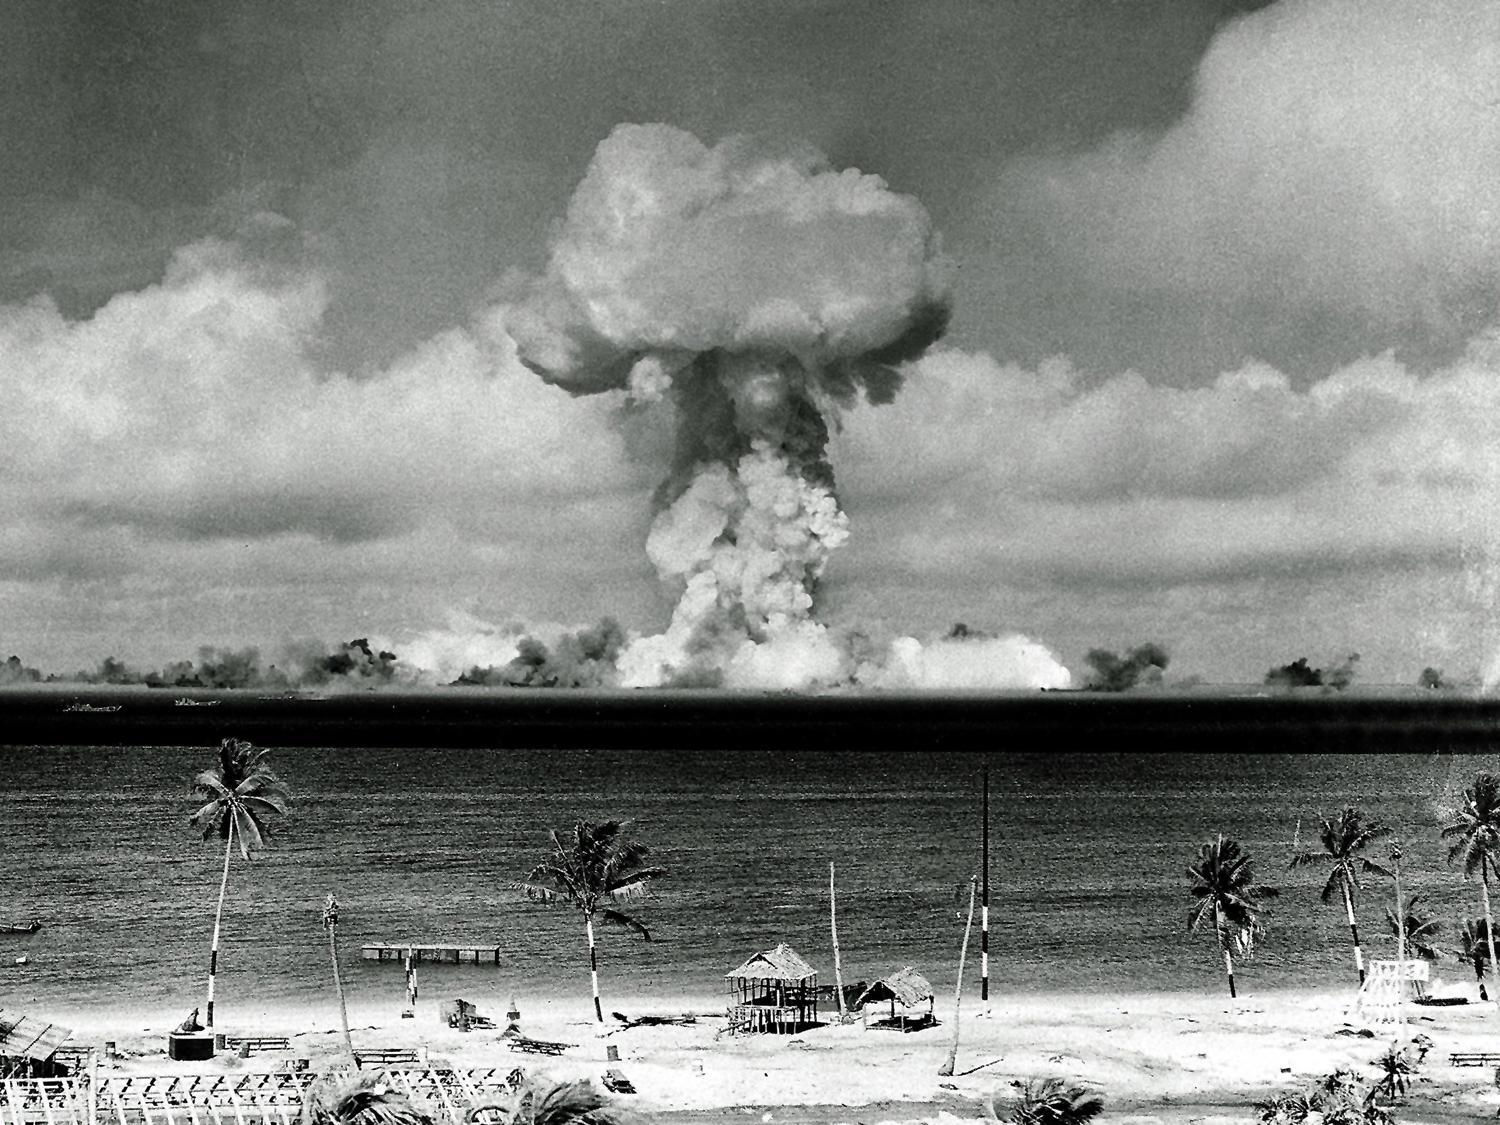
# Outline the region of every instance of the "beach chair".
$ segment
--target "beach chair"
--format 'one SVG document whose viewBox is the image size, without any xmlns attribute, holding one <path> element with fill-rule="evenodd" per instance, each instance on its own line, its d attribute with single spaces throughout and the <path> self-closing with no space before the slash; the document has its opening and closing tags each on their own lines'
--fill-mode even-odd
<svg viewBox="0 0 1500 1125">
<path fill-rule="evenodd" d="M 602 1077 L 602 1082 L 609 1091 L 617 1093 L 636 1093 L 636 1089 L 628 1078 L 617 1068 L 609 1068 Z"/>
</svg>

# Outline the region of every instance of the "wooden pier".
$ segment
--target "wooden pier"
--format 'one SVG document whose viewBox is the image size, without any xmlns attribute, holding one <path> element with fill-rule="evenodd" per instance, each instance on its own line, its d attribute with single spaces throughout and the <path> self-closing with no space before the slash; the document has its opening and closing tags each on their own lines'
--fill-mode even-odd
<svg viewBox="0 0 1500 1125">
<path fill-rule="evenodd" d="M 403 962 L 409 950 L 414 963 L 482 964 L 500 964 L 500 949 L 499 945 L 395 943 L 377 942 L 362 945 L 362 958 L 368 960 Z"/>
</svg>

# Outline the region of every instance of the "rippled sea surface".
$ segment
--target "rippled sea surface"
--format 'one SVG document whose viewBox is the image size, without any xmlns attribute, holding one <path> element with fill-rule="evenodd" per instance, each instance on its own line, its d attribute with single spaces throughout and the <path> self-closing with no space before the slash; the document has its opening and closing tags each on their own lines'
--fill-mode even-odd
<svg viewBox="0 0 1500 1125">
<path fill-rule="evenodd" d="M 827 864 L 836 863 L 844 980 L 853 982 L 913 964 L 943 992 L 952 988 L 963 930 L 966 879 L 980 871 L 980 757 L 966 754 L 282 749 L 270 756 L 294 794 L 293 815 L 257 860 L 232 862 L 221 955 L 220 996 L 300 1001 L 327 988 L 328 946 L 320 918 L 324 894 L 338 894 L 343 967 L 353 990 L 369 997 L 401 995 L 401 967 L 360 960 L 362 941 L 461 942 L 500 946 L 500 967 L 423 966 L 424 985 L 460 995 L 465 984 L 587 995 L 587 954 L 577 912 L 529 903 L 508 887 L 548 850 L 548 830 L 583 819 L 626 818 L 670 874 L 638 912 L 654 933 L 650 944 L 613 929 L 600 930 L 604 998 L 721 994 L 724 973 L 755 951 L 788 941 L 831 982 Z M 1353 975 L 1342 910 L 1319 903 L 1320 873 L 1286 870 L 1294 835 L 1312 843 L 1319 820 L 1349 802 L 1401 829 L 1405 887 L 1447 923 L 1478 910 L 1478 887 L 1448 868 L 1437 835 L 1444 808 L 1480 769 L 1500 770 L 1498 756 L 1021 754 L 991 753 L 991 988 L 1003 992 L 1222 988 L 1221 966 L 1208 935 L 1186 933 L 1186 866 L 1201 842 L 1220 830 L 1242 840 L 1264 881 L 1283 887 L 1257 958 L 1241 968 L 1244 988 L 1334 987 Z M 187 828 L 189 778 L 213 759 L 203 748 L 0 748 L 0 862 L 6 872 L 0 922 L 42 919 L 36 936 L 0 936 L 0 1004 L 182 1006 L 200 1003 L 222 851 Z M 1361 921 L 1375 953 L 1390 948 L 1383 917 L 1393 889 L 1378 879 L 1366 890 Z M 977 926 L 968 972 L 977 978 Z"/>
</svg>

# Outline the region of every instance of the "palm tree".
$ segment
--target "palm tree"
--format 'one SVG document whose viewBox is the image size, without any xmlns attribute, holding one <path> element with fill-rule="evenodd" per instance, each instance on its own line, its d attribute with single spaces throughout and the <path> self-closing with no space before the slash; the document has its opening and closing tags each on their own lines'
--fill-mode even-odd
<svg viewBox="0 0 1500 1125">
<path fill-rule="evenodd" d="M 1476 777 L 1474 787 L 1465 791 L 1463 804 L 1455 815 L 1455 820 L 1442 829 L 1440 838 L 1452 841 L 1448 854 L 1449 864 L 1462 859 L 1465 877 L 1479 874 L 1485 925 L 1485 938 L 1489 965 L 1496 965 L 1492 916 L 1487 884 L 1492 872 L 1500 872 L 1500 783 L 1493 775 L 1482 773 Z M 1500 993 L 1496 994 L 1497 1005 L 1500 1005 Z"/>
<path fill-rule="evenodd" d="M 1025 1083 L 1008 1119 L 1014 1125 L 1084 1125 L 1103 1111 L 1103 1100 L 1099 1095 L 1079 1086 L 1069 1086 L 1060 1078 L 1049 1078 L 1041 1081 L 1029 1080 Z M 998 1115 L 992 1104 L 992 1112 Z"/>
<path fill-rule="evenodd" d="M 1391 871 L 1358 854 L 1364 847 L 1375 840 L 1390 834 L 1391 828 L 1377 822 L 1366 823 L 1357 807 L 1344 808 L 1339 815 L 1323 822 L 1320 837 L 1323 851 L 1303 851 L 1293 856 L 1289 868 L 1330 862 L 1332 869 L 1321 893 L 1321 900 L 1327 904 L 1336 892 L 1341 892 L 1352 937 L 1356 967 L 1360 984 L 1364 983 L 1366 975 L 1355 915 L 1354 897 L 1360 888 L 1359 877 L 1362 872 L 1390 876 Z"/>
<path fill-rule="evenodd" d="M 242 857 L 249 861 L 252 848 L 264 847 L 271 836 L 267 824 L 271 817 L 285 815 L 288 796 L 285 786 L 263 761 L 268 751 L 241 740 L 226 737 L 220 744 L 218 765 L 199 773 L 193 780 L 189 796 L 207 801 L 189 819 L 189 824 L 200 829 L 205 840 L 216 834 L 225 841 L 224 860 L 211 944 L 205 1028 L 212 1029 L 214 1022 L 214 992 L 222 914 L 227 886 L 230 858 L 237 837 Z"/>
<path fill-rule="evenodd" d="M 1480 999 L 1484 1001 L 1488 1000 L 1485 984 L 1485 971 L 1490 966 L 1489 951 L 1492 945 L 1488 937 L 1488 926 L 1483 919 L 1466 919 L 1462 923 L 1459 935 L 1461 947 L 1459 953 L 1460 959 L 1473 965 L 1479 985 Z"/>
<path fill-rule="evenodd" d="M 344 1043 L 351 1058 L 358 1066 L 358 1058 L 354 1051 L 350 1034 L 345 994 L 339 969 L 338 950 L 337 944 L 338 904 L 334 895 L 331 891 L 326 897 L 322 918 L 323 923 L 329 934 L 330 949 L 334 982 L 339 1001 L 341 1022 Z"/>
<path fill-rule="evenodd" d="M 1211 918 L 1219 945 L 1223 952 L 1231 999 L 1235 996 L 1233 953 L 1252 953 L 1255 939 L 1262 931 L 1259 914 L 1263 907 L 1262 901 L 1280 893 L 1274 888 L 1256 884 L 1248 856 L 1242 853 L 1239 844 L 1220 833 L 1215 842 L 1206 842 L 1201 847 L 1197 862 L 1186 869 L 1192 881 L 1190 893 L 1197 901 L 1188 914 L 1188 929 L 1191 933 Z"/>
<path fill-rule="evenodd" d="M 1442 923 L 1419 906 L 1420 894 L 1413 894 L 1405 904 L 1405 917 L 1398 921 L 1395 910 L 1387 906 L 1385 913 L 1389 933 L 1399 941 L 1404 936 L 1406 949 L 1420 959 L 1429 962 L 1437 962 L 1444 951 L 1433 942 L 1442 929 Z"/>
<path fill-rule="evenodd" d="M 531 870 L 524 880 L 509 885 L 533 901 L 549 903 L 562 899 L 574 905 L 584 917 L 589 952 L 593 1000 L 597 1022 L 603 1023 L 598 983 L 597 958 L 593 921 L 597 913 L 603 920 L 635 932 L 649 942 L 651 934 L 641 921 L 614 908 L 601 908 L 602 903 L 640 898 L 647 892 L 651 881 L 667 874 L 663 867 L 643 865 L 649 850 L 644 844 L 623 839 L 629 823 L 611 820 L 597 825 L 581 820 L 576 823 L 572 838 L 566 842 L 556 830 L 551 832 L 555 851 Z"/>
</svg>

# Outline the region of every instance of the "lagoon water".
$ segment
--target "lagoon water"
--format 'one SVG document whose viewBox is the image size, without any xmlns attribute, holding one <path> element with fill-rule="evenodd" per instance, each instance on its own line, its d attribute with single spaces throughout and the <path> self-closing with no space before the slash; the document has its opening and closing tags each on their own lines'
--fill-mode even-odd
<svg viewBox="0 0 1500 1125">
<path fill-rule="evenodd" d="M 626 818 L 671 873 L 639 911 L 656 939 L 648 944 L 621 931 L 601 928 L 601 978 L 606 1008 L 629 1010 L 651 996 L 720 996 L 724 973 L 753 952 L 786 940 L 831 982 L 826 865 L 836 862 L 844 980 L 870 979 L 910 963 L 950 994 L 962 938 L 967 878 L 979 872 L 980 758 L 966 754 L 325 749 L 279 748 L 269 758 L 294 792 L 293 815 L 256 861 L 233 860 L 222 941 L 219 1004 L 309 1002 L 329 991 L 328 940 L 319 920 L 325 893 L 339 896 L 343 972 L 356 995 L 400 1002 L 401 966 L 359 960 L 362 941 L 468 942 L 500 945 L 500 967 L 422 966 L 423 995 L 587 993 L 587 956 L 577 912 L 529 903 L 507 887 L 548 850 L 548 828 L 566 829 L 576 818 Z M 1129 755 L 991 753 L 992 992 L 1223 990 L 1222 965 L 1208 934 L 1187 934 L 1187 862 L 1217 830 L 1241 839 L 1263 881 L 1283 888 L 1256 958 L 1240 967 L 1241 990 L 1339 986 L 1354 980 L 1342 908 L 1319 903 L 1321 873 L 1286 870 L 1294 833 L 1314 847 L 1318 820 L 1350 802 L 1402 831 L 1404 889 L 1437 912 L 1451 941 L 1457 917 L 1478 914 L 1478 887 L 1447 867 L 1437 833 L 1443 809 L 1479 769 L 1500 770 L 1498 755 Z M 42 919 L 39 934 L 0 938 L 0 1009 L 97 1005 L 189 1008 L 201 1003 L 222 849 L 187 828 L 189 778 L 213 759 L 203 748 L 0 748 L 0 864 L 6 873 L 0 922 Z M 1372 954 L 1392 949 L 1382 914 L 1393 898 L 1389 881 L 1373 879 L 1360 911 Z M 1438 970 L 1452 980 L 1472 979 L 1472 970 L 1451 960 Z M 977 987 L 977 921 L 966 979 Z"/>
</svg>

